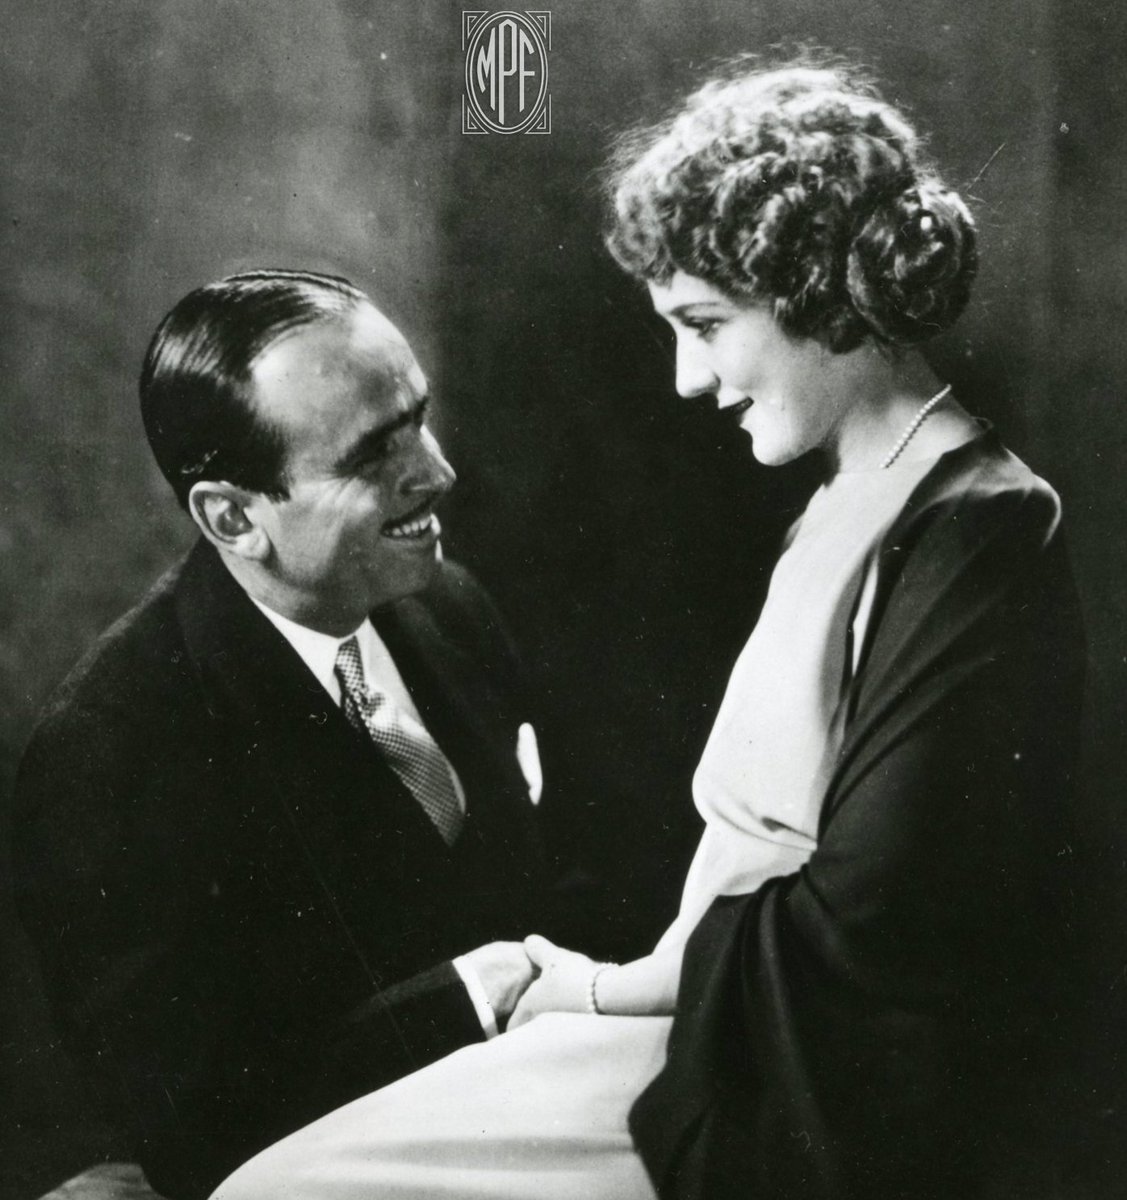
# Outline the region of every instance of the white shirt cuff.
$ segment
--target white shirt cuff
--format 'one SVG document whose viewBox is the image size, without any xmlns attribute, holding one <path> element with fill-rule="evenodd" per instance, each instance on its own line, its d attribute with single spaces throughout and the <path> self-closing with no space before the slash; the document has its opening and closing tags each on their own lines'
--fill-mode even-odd
<svg viewBox="0 0 1127 1200">
<path fill-rule="evenodd" d="M 487 1039 L 495 1037 L 499 1032 L 495 1013 L 481 980 L 472 964 L 464 956 L 452 959 L 452 965 L 462 980 L 483 1030 Z"/>
</svg>

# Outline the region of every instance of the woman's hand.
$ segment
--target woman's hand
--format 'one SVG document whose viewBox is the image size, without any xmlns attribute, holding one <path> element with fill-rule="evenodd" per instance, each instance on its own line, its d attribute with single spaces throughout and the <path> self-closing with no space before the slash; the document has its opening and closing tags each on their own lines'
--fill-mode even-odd
<svg viewBox="0 0 1127 1200">
<path fill-rule="evenodd" d="M 540 1013 L 553 1011 L 576 1012 L 589 1012 L 590 983 L 594 973 L 600 965 L 585 955 L 558 947 L 542 936 L 532 935 L 524 940 L 524 950 L 539 974 L 520 999 L 507 1025 L 507 1029 L 513 1029 L 531 1020 Z"/>
<path fill-rule="evenodd" d="M 501 1022 L 513 1012 L 518 1001 L 536 976 L 536 970 L 520 942 L 494 942 L 471 951 L 463 956 L 476 974 L 497 1019 Z"/>
<path fill-rule="evenodd" d="M 515 1028 L 543 1012 L 597 1012 L 602 1015 L 656 1016 L 674 1014 L 679 985 L 683 947 L 677 947 L 621 965 L 599 963 L 584 955 L 557 947 L 544 937 L 534 935 L 525 939 L 524 950 L 538 976 L 521 998 L 506 1028 Z M 598 975 L 596 1009 L 592 1009 L 592 981 Z"/>
</svg>

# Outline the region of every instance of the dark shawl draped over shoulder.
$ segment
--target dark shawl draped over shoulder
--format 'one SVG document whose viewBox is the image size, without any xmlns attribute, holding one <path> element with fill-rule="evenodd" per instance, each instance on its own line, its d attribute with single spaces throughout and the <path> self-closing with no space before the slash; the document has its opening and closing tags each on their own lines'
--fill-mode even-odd
<svg viewBox="0 0 1127 1200">
<path fill-rule="evenodd" d="M 843 748 L 824 801 L 818 847 L 801 873 L 773 880 L 754 894 L 718 898 L 689 940 L 667 1065 L 631 1111 L 631 1132 L 662 1197 L 823 1200 L 1025 1195 L 1005 1180 L 1032 1168 L 1053 1117 L 1050 1062 L 1067 1026 L 1073 854 L 1069 826 L 1083 671 L 1083 645 L 1073 581 L 1061 538 L 1057 496 L 987 433 L 941 459 L 919 486 L 879 549 L 877 597 L 852 690 Z"/>
</svg>

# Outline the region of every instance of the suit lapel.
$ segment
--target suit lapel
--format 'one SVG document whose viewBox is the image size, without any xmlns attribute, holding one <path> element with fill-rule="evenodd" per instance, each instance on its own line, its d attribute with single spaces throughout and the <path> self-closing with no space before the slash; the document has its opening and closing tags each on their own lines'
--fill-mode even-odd
<svg viewBox="0 0 1127 1200">
<path fill-rule="evenodd" d="M 283 636 L 257 609 L 206 542 L 201 541 L 191 554 L 177 590 L 177 607 L 188 650 L 213 716 L 247 730 L 247 753 L 258 755 L 266 772 L 276 781 L 278 797 L 314 842 L 335 837 L 330 810 L 347 812 L 363 805 L 379 805 L 388 829 L 411 829 L 443 843 L 420 807 L 368 738 L 357 732 Z M 330 861 L 339 855 L 339 845 L 327 846 Z"/>
</svg>

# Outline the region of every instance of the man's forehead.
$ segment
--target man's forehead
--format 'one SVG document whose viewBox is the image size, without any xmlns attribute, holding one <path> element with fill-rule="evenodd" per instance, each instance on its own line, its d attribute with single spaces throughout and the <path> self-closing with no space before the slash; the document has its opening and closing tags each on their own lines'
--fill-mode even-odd
<svg viewBox="0 0 1127 1200">
<path fill-rule="evenodd" d="M 273 342 L 257 356 L 251 366 L 252 378 L 258 388 L 273 391 L 277 386 L 302 382 L 310 386 L 318 381 L 330 382 L 334 377 L 374 373 L 390 382 L 411 381 L 413 374 L 422 374 L 405 339 L 390 321 L 369 304 L 358 309 L 301 326 Z"/>
<path fill-rule="evenodd" d="M 253 401 L 263 416 L 284 433 L 290 462 L 313 462 L 321 469 L 340 458 L 356 440 L 398 419 L 427 393 L 426 379 L 405 340 L 395 327 L 372 307 L 304 326 L 268 347 L 252 365 Z"/>
</svg>

